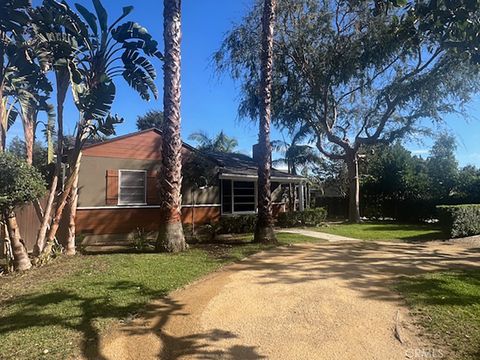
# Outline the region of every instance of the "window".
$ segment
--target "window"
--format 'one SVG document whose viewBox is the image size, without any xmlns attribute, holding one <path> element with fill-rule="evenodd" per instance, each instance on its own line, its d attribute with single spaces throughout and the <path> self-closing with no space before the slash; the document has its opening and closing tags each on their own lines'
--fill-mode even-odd
<svg viewBox="0 0 480 360">
<path fill-rule="evenodd" d="M 142 170 L 119 170 L 119 190 L 118 205 L 141 205 L 146 203 L 146 171 Z"/>
<path fill-rule="evenodd" d="M 226 214 L 239 213 L 252 213 L 256 211 L 256 189 L 255 182 L 251 181 L 222 180 L 222 212 Z"/>
</svg>

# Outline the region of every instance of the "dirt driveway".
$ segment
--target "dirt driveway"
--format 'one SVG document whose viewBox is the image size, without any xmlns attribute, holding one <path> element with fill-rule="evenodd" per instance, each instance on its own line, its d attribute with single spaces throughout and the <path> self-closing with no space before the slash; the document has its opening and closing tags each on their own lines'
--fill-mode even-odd
<svg viewBox="0 0 480 360">
<path fill-rule="evenodd" d="M 412 349 L 429 347 L 421 342 L 401 300 L 388 288 L 395 277 L 433 270 L 480 265 L 480 249 L 468 249 L 457 245 L 356 242 L 341 242 L 290 246 L 259 254 L 216 273 L 151 305 L 145 315 L 114 331 L 102 341 L 101 352 L 105 359 L 307 359 L 375 359 L 384 360 L 409 358 Z M 396 329 L 402 339 L 403 345 L 395 335 Z"/>
</svg>

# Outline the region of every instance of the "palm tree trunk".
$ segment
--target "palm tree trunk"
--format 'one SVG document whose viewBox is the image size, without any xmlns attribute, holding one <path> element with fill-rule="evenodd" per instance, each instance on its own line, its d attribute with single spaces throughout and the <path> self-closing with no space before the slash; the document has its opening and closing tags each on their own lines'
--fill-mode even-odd
<svg viewBox="0 0 480 360">
<path fill-rule="evenodd" d="M 6 117 L 6 113 L 5 104 L 3 96 L 3 89 L 0 85 L 0 152 L 4 151 L 6 147 L 6 136 L 8 124 L 8 119 L 4 117 Z"/>
<path fill-rule="evenodd" d="M 162 214 L 157 244 L 157 249 L 161 251 L 176 252 L 185 250 L 186 246 L 181 219 L 181 199 L 182 165 L 181 158 L 182 142 L 180 136 L 180 125 L 181 121 L 180 108 L 181 87 L 180 82 L 181 56 L 181 0 L 164 0 L 164 47 L 165 51 L 164 66 L 164 114 L 163 137 L 161 148 L 162 158 L 162 172 L 160 173 L 159 186 L 162 209 Z"/>
<path fill-rule="evenodd" d="M 30 259 L 29 259 L 27 250 L 21 238 L 20 233 L 16 219 L 14 211 L 7 211 L 4 215 L 10 239 L 13 256 L 14 270 L 24 271 L 30 269 L 32 266 Z"/>
<path fill-rule="evenodd" d="M 254 242 L 269 243 L 277 243 L 273 227 L 274 222 L 272 212 L 270 179 L 271 167 L 271 155 L 272 149 L 270 139 L 271 103 L 273 61 L 273 37 L 274 29 L 276 0 L 265 0 L 264 5 L 262 24 L 262 44 L 261 67 L 261 103 L 259 133 L 260 163 L 258 169 L 258 215 L 254 237 Z"/>
</svg>

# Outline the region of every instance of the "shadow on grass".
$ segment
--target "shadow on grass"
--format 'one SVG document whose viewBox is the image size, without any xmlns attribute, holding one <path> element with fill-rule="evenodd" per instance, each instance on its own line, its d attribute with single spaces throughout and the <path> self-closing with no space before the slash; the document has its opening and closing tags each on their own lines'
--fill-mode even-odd
<svg viewBox="0 0 480 360">
<path fill-rule="evenodd" d="M 65 290 L 55 289 L 48 293 L 19 296 L 14 299 L 0 303 L 4 308 L 14 304 L 18 310 L 0 318 L 0 337 L 12 332 L 33 328 L 38 328 L 54 326 L 74 331 L 81 334 L 80 350 L 84 358 L 94 360 L 106 360 L 100 349 L 101 330 L 96 326 L 96 322 L 101 319 L 114 319 L 118 321 L 133 315 L 137 311 L 145 306 L 144 302 L 130 303 L 125 306 L 112 305 L 108 291 L 97 296 L 83 296 Z M 152 291 L 135 282 L 123 281 L 118 281 L 107 287 L 102 283 L 101 288 L 106 288 L 110 291 L 137 291 L 142 286 L 142 293 L 157 298 L 162 298 L 162 305 L 149 305 L 143 316 L 154 316 L 159 319 L 155 327 L 158 331 L 153 332 L 162 341 L 161 359 L 176 359 L 182 356 L 195 354 L 210 358 L 217 356 L 227 356 L 232 359 L 260 359 L 264 357 L 257 353 L 254 347 L 242 346 L 234 346 L 226 352 L 217 352 L 207 349 L 207 344 L 230 338 L 237 337 L 232 333 L 218 329 L 204 333 L 199 333 L 183 337 L 171 335 L 161 331 L 162 327 L 166 324 L 171 316 L 184 316 L 189 315 L 182 312 L 183 305 L 166 296 L 166 292 Z M 53 307 L 62 304 L 69 304 L 72 311 L 72 316 L 56 315 L 54 311 L 42 312 L 45 307 Z M 135 329 L 129 335 L 138 335 L 145 332 Z M 61 338 L 57 340 L 67 342 L 71 340 Z"/>
</svg>

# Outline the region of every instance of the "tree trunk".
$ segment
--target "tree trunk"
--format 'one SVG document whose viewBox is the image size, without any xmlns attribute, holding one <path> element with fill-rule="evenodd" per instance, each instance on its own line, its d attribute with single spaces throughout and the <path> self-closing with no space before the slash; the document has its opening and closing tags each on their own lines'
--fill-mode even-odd
<svg viewBox="0 0 480 360">
<path fill-rule="evenodd" d="M 44 215 L 38 234 L 35 246 L 34 247 L 33 254 L 36 258 L 43 252 L 45 245 L 47 232 L 50 228 L 51 215 L 56 194 L 57 187 L 62 165 L 63 147 L 63 116 L 64 104 L 69 84 L 69 75 L 68 70 L 60 68 L 55 72 L 57 91 L 57 146 L 56 153 L 57 157 L 54 174 L 49 192 L 47 204 L 45 208 Z"/>
<path fill-rule="evenodd" d="M 72 173 L 70 175 L 67 179 L 64 189 L 58 198 L 56 202 L 56 206 L 55 211 L 49 231 L 46 239 L 46 243 L 41 255 L 39 256 L 41 257 L 40 261 L 43 262 L 49 257 L 53 247 L 55 239 L 56 234 L 58 230 L 64 209 L 67 204 L 68 198 L 72 190 L 74 184 L 75 178 L 74 174 L 78 173 L 79 168 L 81 159 L 81 151 L 74 156 L 75 161 L 73 167 Z"/>
<path fill-rule="evenodd" d="M 254 237 L 254 242 L 267 243 L 278 243 L 273 228 L 274 223 L 273 219 L 272 210 L 270 178 L 271 168 L 271 156 L 272 148 L 270 140 L 271 100 L 273 63 L 273 38 L 275 18 L 275 12 L 276 0 L 265 0 L 264 5 L 262 23 L 262 43 L 261 66 L 261 80 L 260 85 L 261 97 L 261 103 L 259 127 L 259 141 L 260 163 L 258 167 L 258 214 Z"/>
<path fill-rule="evenodd" d="M 25 142 L 26 158 L 26 162 L 30 165 L 34 164 L 33 163 L 33 154 L 35 137 L 34 130 L 34 124 L 30 119 L 24 118 L 22 119 L 23 125 Z M 29 115 L 24 115 L 27 116 Z"/>
<path fill-rule="evenodd" d="M 160 227 L 157 242 L 157 251 L 176 252 L 187 249 L 181 219 L 181 200 L 182 166 L 181 157 L 182 143 L 180 135 L 181 116 L 180 112 L 181 90 L 180 78 L 181 60 L 181 0 L 164 0 L 164 76 L 164 113 L 163 136 L 161 148 L 162 160 L 162 170 L 160 174 L 159 185 L 160 196 L 162 207 L 162 215 L 160 221 Z"/>
<path fill-rule="evenodd" d="M 79 166 L 75 174 L 74 173 L 74 178 L 72 188 L 70 192 L 70 196 L 68 200 L 69 217 L 68 232 L 68 237 L 66 243 L 66 255 L 75 255 L 76 251 L 75 246 L 75 233 L 76 229 L 75 225 L 78 197 L 78 176 Z"/>
<path fill-rule="evenodd" d="M 349 185 L 349 222 L 354 223 L 360 223 L 359 197 L 360 192 L 359 183 L 359 174 L 358 159 L 357 154 L 347 154 L 346 160 L 348 173 Z"/>
<path fill-rule="evenodd" d="M 27 250 L 21 238 L 20 233 L 16 219 L 15 213 L 13 211 L 5 213 L 5 218 L 11 244 L 13 256 L 14 268 L 15 270 L 24 271 L 30 269 L 32 266 L 30 259 L 29 259 Z"/>
</svg>

